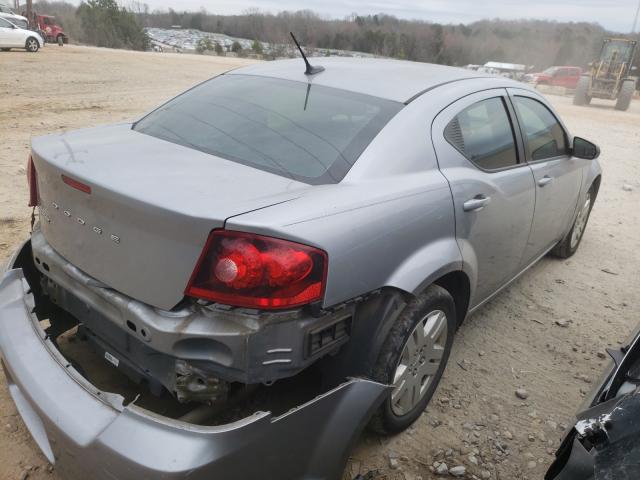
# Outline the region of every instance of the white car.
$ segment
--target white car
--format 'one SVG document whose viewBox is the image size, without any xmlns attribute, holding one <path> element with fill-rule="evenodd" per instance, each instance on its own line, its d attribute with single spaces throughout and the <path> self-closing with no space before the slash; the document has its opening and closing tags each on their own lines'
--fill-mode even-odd
<svg viewBox="0 0 640 480">
<path fill-rule="evenodd" d="M 3 51 L 7 51 L 13 48 L 18 48 L 25 49 L 29 52 L 36 53 L 44 43 L 44 41 L 38 33 L 33 31 L 20 28 L 4 18 L 0 18 L 0 49 Z"/>
<path fill-rule="evenodd" d="M 27 29 L 29 24 L 27 18 L 23 16 L 15 14 L 11 8 L 8 5 L 0 3 L 0 18 L 3 18 L 8 21 L 21 28 Z"/>
</svg>

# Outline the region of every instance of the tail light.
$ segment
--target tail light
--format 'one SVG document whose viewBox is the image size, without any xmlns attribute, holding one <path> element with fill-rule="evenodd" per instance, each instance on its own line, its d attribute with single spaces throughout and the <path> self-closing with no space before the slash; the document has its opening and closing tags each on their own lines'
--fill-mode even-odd
<svg viewBox="0 0 640 480">
<path fill-rule="evenodd" d="M 210 235 L 185 291 L 186 295 L 230 305 L 264 309 L 274 309 L 294 307 L 320 300 L 324 292 L 327 267 L 327 256 L 325 252 L 312 247 L 276 238 L 235 231 L 215 230 Z"/>
<path fill-rule="evenodd" d="M 37 206 L 38 202 L 38 193 L 37 178 L 36 171 L 32 156 L 30 154 L 27 164 L 27 178 L 29 190 L 29 202 L 28 206 L 33 207 Z"/>
</svg>

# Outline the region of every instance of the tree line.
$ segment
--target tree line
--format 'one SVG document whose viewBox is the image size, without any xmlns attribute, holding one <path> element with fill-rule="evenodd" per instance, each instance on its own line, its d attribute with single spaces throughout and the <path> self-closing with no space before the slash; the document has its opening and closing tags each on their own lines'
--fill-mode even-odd
<svg viewBox="0 0 640 480">
<path fill-rule="evenodd" d="M 271 14 L 252 9 L 240 15 L 218 15 L 204 10 L 189 12 L 170 9 L 166 11 L 150 11 L 147 5 L 130 0 L 129 9 L 119 8 L 127 14 L 126 31 L 134 40 L 124 41 L 124 48 L 146 48 L 145 42 L 129 22 L 134 17 L 138 27 L 152 27 L 169 28 L 177 26 L 277 44 L 290 43 L 289 31 L 293 31 L 305 47 L 350 50 L 403 59 L 461 66 L 495 61 L 524 64 L 535 69 L 541 69 L 551 65 L 572 65 L 585 66 L 597 57 L 603 38 L 612 34 L 598 24 L 582 22 L 559 22 L 540 20 L 483 20 L 468 24 L 441 24 L 425 21 L 400 19 L 386 14 L 361 16 L 355 14 L 342 19 L 328 19 L 308 10 Z M 90 0 L 77 8 L 66 2 L 37 2 L 52 13 L 59 15 L 64 23 L 74 24 L 78 30 L 76 38 L 82 42 L 115 47 L 121 32 L 115 30 L 110 26 L 120 24 L 109 17 L 105 27 L 98 28 L 101 17 L 82 14 L 83 9 L 108 6 L 109 11 L 113 11 L 114 0 Z M 640 67 L 640 53 L 635 59 Z"/>
<path fill-rule="evenodd" d="M 58 23 L 65 29 L 65 33 L 75 42 L 103 47 L 139 50 L 147 50 L 150 45 L 150 41 L 141 23 L 138 15 L 130 9 L 121 6 L 114 0 L 85 0 L 78 6 L 62 1 L 44 1 L 34 2 L 33 9 L 38 13 L 54 15 Z"/>
</svg>

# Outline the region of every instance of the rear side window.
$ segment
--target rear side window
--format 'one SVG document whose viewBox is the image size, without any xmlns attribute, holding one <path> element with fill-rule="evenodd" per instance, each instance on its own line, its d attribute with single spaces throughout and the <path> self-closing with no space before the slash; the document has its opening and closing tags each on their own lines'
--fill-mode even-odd
<svg viewBox="0 0 640 480">
<path fill-rule="evenodd" d="M 171 101 L 141 120 L 134 126 L 134 130 L 233 161 L 311 184 L 337 183 L 344 177 L 366 147 L 395 114 L 403 107 L 401 103 L 347 91 L 299 82 L 266 77 L 236 74 L 218 76 L 196 87 Z"/>
<path fill-rule="evenodd" d="M 11 28 L 11 24 L 7 21 L 3 20 L 5 19 L 0 18 L 0 27 L 3 28 Z"/>
<path fill-rule="evenodd" d="M 444 133 L 446 140 L 468 159 L 482 169 L 487 170 L 492 170 L 510 167 L 518 163 L 513 130 L 502 96 L 476 102 L 460 112 L 446 127 Z"/>
<path fill-rule="evenodd" d="M 548 108 L 536 100 L 527 97 L 515 96 L 514 101 L 523 131 L 524 139 L 527 146 L 528 153 L 530 160 L 535 161 L 559 156 L 567 154 L 567 142 L 565 132 L 555 117 Z"/>
</svg>

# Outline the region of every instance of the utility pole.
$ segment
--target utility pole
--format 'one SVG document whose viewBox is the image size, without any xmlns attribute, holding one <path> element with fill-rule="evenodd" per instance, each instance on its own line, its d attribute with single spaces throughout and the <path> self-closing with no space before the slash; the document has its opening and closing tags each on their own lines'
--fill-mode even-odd
<svg viewBox="0 0 640 480">
<path fill-rule="evenodd" d="M 33 17 L 32 0 L 26 0 L 27 19 L 31 28 L 34 28 L 33 21 Z"/>
<path fill-rule="evenodd" d="M 635 33 L 638 20 L 640 12 L 640 0 L 639 0 L 634 19 L 633 26 L 631 31 L 631 35 Z"/>
</svg>

